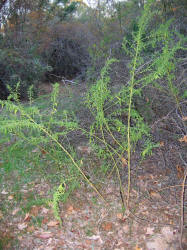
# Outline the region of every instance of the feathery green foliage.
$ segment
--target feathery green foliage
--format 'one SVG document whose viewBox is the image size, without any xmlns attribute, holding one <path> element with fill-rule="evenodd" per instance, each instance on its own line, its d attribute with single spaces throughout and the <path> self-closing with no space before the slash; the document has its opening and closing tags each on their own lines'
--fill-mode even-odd
<svg viewBox="0 0 187 250">
<path fill-rule="evenodd" d="M 126 54 L 130 58 L 129 69 L 130 76 L 128 82 L 123 82 L 120 90 L 117 94 L 112 92 L 112 85 L 110 75 L 112 69 L 112 65 L 118 61 L 114 58 L 108 58 L 100 73 L 100 77 L 90 89 L 87 96 L 86 103 L 92 114 L 95 119 L 89 130 L 90 142 L 99 157 L 104 160 L 102 166 L 104 173 L 110 177 L 115 169 L 119 182 L 120 190 L 122 197 L 123 208 L 128 208 L 130 199 L 131 177 L 131 156 L 138 148 L 142 159 L 151 153 L 152 149 L 157 146 L 151 142 L 150 129 L 144 118 L 138 111 L 136 107 L 136 100 L 140 97 L 147 86 L 153 86 L 162 89 L 161 79 L 167 79 L 167 85 L 179 108 L 180 108 L 179 100 L 182 96 L 173 85 L 176 62 L 175 61 L 175 54 L 179 49 L 183 49 L 182 45 L 184 38 L 170 29 L 172 19 L 163 24 L 156 24 L 150 30 L 150 22 L 155 16 L 153 0 L 148 0 L 142 14 L 137 23 L 137 29 L 133 31 L 131 43 L 124 37 L 122 46 Z M 2 136 L 0 140 L 6 140 L 15 139 L 15 147 L 21 145 L 32 145 L 33 148 L 37 147 L 46 151 L 48 155 L 59 168 L 66 165 L 65 174 L 62 181 L 53 195 L 53 205 L 55 217 L 62 223 L 59 213 L 59 202 L 66 199 L 71 192 L 79 186 L 81 176 L 91 186 L 103 200 L 102 196 L 85 174 L 81 167 L 74 151 L 69 143 L 62 143 L 67 142 L 68 133 L 75 130 L 80 129 L 86 133 L 84 129 L 80 128 L 73 112 L 59 109 L 59 85 L 55 84 L 51 95 L 49 107 L 45 108 L 39 107 L 33 98 L 32 90 L 32 86 L 29 88 L 28 95 L 30 99 L 26 105 L 20 102 L 19 92 L 20 84 L 19 82 L 14 90 L 10 89 L 10 95 L 7 101 L 0 101 L 2 112 L 0 119 L 0 133 L 5 135 L 6 138 Z M 125 198 L 123 185 L 120 172 L 124 165 L 128 165 L 128 190 Z M 173 36 L 177 42 L 172 41 Z M 143 146 L 138 143 L 141 141 Z M 123 201 L 127 201 L 125 205 Z"/>
<path fill-rule="evenodd" d="M 55 218 L 60 222 L 60 226 L 62 226 L 62 221 L 60 216 L 59 203 L 60 199 L 62 198 L 65 193 L 65 183 L 61 183 L 56 191 L 55 193 L 54 191 L 53 198 L 53 207 Z"/>
<path fill-rule="evenodd" d="M 5 112 L 1 117 L 1 121 L 0 132 L 6 135 L 10 134 L 16 138 L 16 142 L 14 146 L 22 145 L 23 143 L 30 144 L 33 146 L 38 146 L 42 148 L 47 148 L 50 154 L 52 154 L 52 159 L 55 159 L 57 165 L 61 165 L 62 163 L 57 161 L 61 159 L 60 157 L 56 160 L 54 152 L 58 152 L 60 143 L 58 145 L 54 143 L 59 141 L 61 139 L 66 137 L 67 133 L 77 128 L 77 123 L 73 119 L 71 115 L 67 111 L 59 112 L 58 107 L 58 101 L 59 85 L 55 83 L 53 91 L 51 95 L 51 102 L 50 109 L 46 110 L 41 110 L 36 106 L 32 100 L 32 94 L 30 89 L 30 102 L 28 106 L 25 106 L 19 102 L 19 97 L 17 92 L 19 87 L 19 83 L 17 86 L 17 91 L 11 93 L 9 99 L 14 99 L 14 102 L 9 100 L 5 101 L 0 101 L 0 103 Z M 58 204 L 59 192 L 55 192 L 54 197 L 54 208 L 56 208 L 57 204 Z M 75 171 L 75 167 L 71 166 L 69 169 L 70 173 Z M 67 155 L 62 153 L 60 154 L 64 156 L 63 160 L 68 159 Z M 54 209 L 57 218 L 58 209 Z M 49 143 L 51 145 L 50 150 L 48 147 Z M 73 187 L 76 188 L 76 187 L 73 183 Z M 63 130 L 59 129 L 63 127 Z"/>
<path fill-rule="evenodd" d="M 179 49 L 183 49 L 182 44 L 184 39 L 180 35 L 173 32 L 170 28 L 172 21 L 171 19 L 164 24 L 157 25 L 151 30 L 149 24 L 155 17 L 154 5 L 155 1 L 150 0 L 145 4 L 143 12 L 137 23 L 137 30 L 133 31 L 132 36 L 133 39 L 131 45 L 124 36 L 123 45 L 123 49 L 131 59 L 129 66 L 130 70 L 130 78 L 128 82 L 124 84 L 119 93 L 113 95 L 110 90 L 110 81 L 109 72 L 111 69 L 111 64 L 115 63 L 115 59 L 108 59 L 104 67 L 101 72 L 101 76 L 97 83 L 91 87 L 90 91 L 87 98 L 87 104 L 96 119 L 90 129 L 90 136 L 94 143 L 100 145 L 100 149 L 98 153 L 102 152 L 114 166 L 116 170 L 120 185 L 121 192 L 123 193 L 122 182 L 119 173 L 119 168 L 122 158 L 127 159 L 128 165 L 128 190 L 126 200 L 127 208 L 129 204 L 131 179 L 131 155 L 136 149 L 137 144 L 140 140 L 144 141 L 144 146 L 141 150 L 142 159 L 151 153 L 152 149 L 157 146 L 151 142 L 150 131 L 149 127 L 144 120 L 135 107 L 135 100 L 142 95 L 143 90 L 149 85 L 159 84 L 157 81 L 166 77 L 168 81 L 168 85 L 177 102 L 177 93 L 172 83 L 174 77 L 175 63 L 175 54 Z M 177 36 L 178 42 L 173 42 L 172 38 Z M 152 51 L 146 58 L 145 51 Z M 111 141 L 113 142 L 111 146 Z"/>
<path fill-rule="evenodd" d="M 74 118 L 73 113 L 67 112 L 66 110 L 62 111 L 58 109 L 59 94 L 59 84 L 55 83 L 51 98 L 50 109 L 40 110 L 32 101 L 32 97 L 30 100 L 29 105 L 23 105 L 19 100 L 19 95 L 18 93 L 19 87 L 18 83 L 16 92 L 12 92 L 7 101 L 0 101 L 0 104 L 5 113 L 0 118 L 0 124 L 1 122 L 0 130 L 1 134 L 5 134 L 6 138 L 9 139 L 7 135 L 11 135 L 16 141 L 15 145 L 22 145 L 23 143 L 38 147 L 43 150 L 47 150 L 48 155 L 53 159 L 57 166 L 63 165 L 63 163 L 67 163 L 67 178 L 63 178 L 69 180 L 69 176 L 75 176 L 69 184 L 69 190 L 65 197 L 67 198 L 70 193 L 76 188 L 78 187 L 79 183 L 75 178 L 79 179 L 82 176 L 88 183 L 98 194 L 103 199 L 100 193 L 90 181 L 84 173 L 76 160 L 76 156 L 70 145 L 65 147 L 61 142 L 66 139 L 69 132 L 77 129 L 78 125 Z M 57 205 L 62 193 L 57 190 L 54 195 L 53 199 L 56 217 L 58 212 Z M 55 157 L 58 151 L 62 157 Z M 28 96 L 32 96 L 31 92 Z"/>
</svg>

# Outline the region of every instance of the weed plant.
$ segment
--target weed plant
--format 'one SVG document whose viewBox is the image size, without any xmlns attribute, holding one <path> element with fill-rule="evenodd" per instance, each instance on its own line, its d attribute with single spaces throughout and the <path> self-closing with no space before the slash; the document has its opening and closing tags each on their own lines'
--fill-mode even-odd
<svg viewBox="0 0 187 250">
<path fill-rule="evenodd" d="M 3 144 L 7 138 L 12 148 L 22 148 L 22 155 L 24 159 L 26 145 L 31 145 L 32 147 L 31 152 L 45 154 L 51 161 L 50 163 L 54 165 L 54 169 L 63 168 L 64 175 L 61 176 L 61 182 L 53 197 L 53 205 L 55 216 L 59 219 L 57 203 L 61 200 L 65 201 L 72 191 L 79 186 L 81 175 L 87 181 L 98 194 L 102 197 L 93 184 L 89 181 L 79 165 L 78 159 L 76 162 L 76 155 L 72 147 L 67 142 L 67 137 L 69 132 L 77 129 L 78 125 L 74 117 L 73 113 L 68 112 L 65 110 L 62 111 L 58 109 L 59 95 L 59 84 L 55 84 L 51 95 L 50 104 L 47 109 L 39 109 L 33 99 L 31 91 L 29 94 L 30 100 L 28 105 L 21 103 L 19 99 L 19 82 L 15 92 L 12 91 L 7 101 L 0 101 L 0 104 L 2 108 L 0 120 L 1 125 L 0 128 L 1 135 L 5 135 L 0 138 Z M 62 184 L 67 184 L 68 181 L 68 189 L 62 193 L 61 191 Z M 65 146 L 62 144 L 62 140 L 66 141 Z"/>
<path fill-rule="evenodd" d="M 169 20 L 163 24 L 157 24 L 150 28 L 151 21 L 159 14 L 154 11 L 154 5 L 155 1 L 151 0 L 146 3 L 142 14 L 137 24 L 137 30 L 132 32 L 132 40 L 130 44 L 125 36 L 122 45 L 124 52 L 132 59 L 128 66 L 130 70 L 130 78 L 128 83 L 122 83 L 123 86 L 117 94 L 113 95 L 110 89 L 110 72 L 113 64 L 116 60 L 113 58 L 109 58 L 102 70 L 100 78 L 91 88 L 87 97 L 87 104 L 95 118 L 95 122 L 90 126 L 90 136 L 91 140 L 97 147 L 97 152 L 99 156 L 107 157 L 109 164 L 113 163 L 113 167 L 109 177 L 115 168 L 116 170 L 120 186 L 120 192 L 122 195 L 122 201 L 126 200 L 126 204 L 122 204 L 128 208 L 130 196 L 131 178 L 131 154 L 136 151 L 138 142 L 142 139 L 143 145 L 141 149 L 141 154 L 142 160 L 151 153 L 153 148 L 158 145 L 151 142 L 150 129 L 144 118 L 141 116 L 135 107 L 135 100 L 141 96 L 145 88 L 150 85 L 157 88 L 163 88 L 160 82 L 166 79 L 169 91 L 174 98 L 178 107 L 180 108 L 178 92 L 173 83 L 176 63 L 175 55 L 178 50 L 184 49 L 182 45 L 184 41 L 184 37 L 172 30 L 171 27 L 172 20 Z M 120 165 L 124 166 L 127 162 L 128 169 L 128 190 L 125 200 L 119 169 Z"/>
</svg>

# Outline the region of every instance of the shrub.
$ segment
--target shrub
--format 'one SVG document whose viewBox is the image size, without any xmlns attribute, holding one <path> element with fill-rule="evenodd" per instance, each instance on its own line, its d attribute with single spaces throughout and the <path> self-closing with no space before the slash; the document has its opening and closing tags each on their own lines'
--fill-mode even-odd
<svg viewBox="0 0 187 250">
<path fill-rule="evenodd" d="M 174 76 L 175 68 L 175 57 L 176 52 L 183 49 L 184 37 L 170 29 L 172 20 L 169 20 L 163 24 L 157 24 L 148 35 L 146 32 L 149 27 L 151 19 L 153 19 L 157 13 L 153 10 L 154 6 L 153 0 L 149 0 L 146 5 L 143 12 L 137 23 L 137 29 L 132 31 L 132 41 L 130 44 L 128 37 L 125 37 L 122 45 L 123 49 L 130 58 L 129 68 L 130 72 L 129 79 L 125 84 L 123 83 L 119 92 L 112 94 L 110 82 L 111 82 L 110 74 L 111 70 L 111 64 L 115 62 L 115 59 L 111 58 L 106 61 L 105 65 L 101 71 L 100 77 L 90 90 L 87 99 L 87 104 L 95 118 L 95 122 L 90 126 L 90 138 L 100 149 L 107 158 L 107 160 L 112 162 L 118 177 L 122 194 L 123 192 L 119 171 L 119 168 L 125 161 L 128 166 L 128 189 L 126 201 L 127 207 L 129 202 L 131 179 L 131 154 L 138 148 L 142 158 L 151 153 L 152 148 L 156 146 L 151 142 L 150 129 L 143 116 L 142 117 L 136 108 L 136 100 L 140 98 L 144 91 L 149 86 L 160 89 L 162 89 L 162 80 L 167 87 L 168 94 L 173 96 L 176 106 L 180 108 L 179 98 L 179 94 L 173 83 L 175 78 Z M 145 56 L 146 52 L 149 56 Z M 141 145 L 137 143 L 142 142 Z"/>
<path fill-rule="evenodd" d="M 20 49 L 8 48 L 1 48 L 0 51 L 0 78 L 3 84 L 3 88 L 6 89 L 8 85 L 12 90 L 16 90 L 15 89 L 17 82 L 20 82 L 20 93 L 19 93 L 21 98 L 26 98 L 28 89 L 32 84 L 34 87 L 35 93 L 37 92 L 36 89 L 37 85 L 46 71 L 49 70 L 49 67 L 41 62 L 40 58 L 37 58 L 39 57 L 33 55 L 31 51 L 29 51 L 27 55 L 23 55 L 23 53 Z M 5 93 L 7 92 L 5 89 Z"/>
<path fill-rule="evenodd" d="M 87 66 L 89 63 L 89 56 L 88 49 L 91 38 L 91 33 L 87 30 L 86 26 L 76 23 L 66 23 L 62 24 L 59 24 L 51 27 L 51 29 L 47 35 L 51 37 L 46 41 L 44 41 L 42 45 L 43 46 L 43 50 L 42 54 L 44 59 L 53 69 L 52 74 L 58 76 L 63 76 L 69 78 L 75 77 L 82 74 L 86 71 Z M 50 76 L 50 74 L 47 75 Z M 42 51 L 42 46 L 41 50 Z"/>
<path fill-rule="evenodd" d="M 69 133 L 78 129 L 79 127 L 77 121 L 75 120 L 73 112 L 69 112 L 66 110 L 62 110 L 59 106 L 60 101 L 59 90 L 59 84 L 54 84 L 54 85 L 50 100 L 48 102 L 49 106 L 44 110 L 36 105 L 33 100 L 31 90 L 30 93 L 30 105 L 21 103 L 16 92 L 12 93 L 12 97 L 15 101 L 14 103 L 9 100 L 4 101 L 0 100 L 0 106 L 2 113 L 0 117 L 0 132 L 2 141 L 9 141 L 9 135 L 16 139 L 14 146 L 15 147 L 26 145 L 30 145 L 34 148 L 38 147 L 41 150 L 46 152 L 49 157 L 53 162 L 53 165 L 59 167 L 63 167 L 64 172 L 64 177 L 61 182 L 53 197 L 53 206 L 56 218 L 60 220 L 58 206 L 60 199 L 64 200 L 67 199 L 71 192 L 78 187 L 82 178 L 93 188 L 102 199 L 104 199 L 97 189 L 88 178 L 85 174 L 80 163 L 80 160 L 76 157 L 76 153 L 66 139 Z M 67 192 L 65 188 L 66 183 L 68 183 L 69 189 Z"/>
<path fill-rule="evenodd" d="M 8 90 L 4 82 L 0 79 L 0 99 L 6 99 L 8 96 Z"/>
</svg>

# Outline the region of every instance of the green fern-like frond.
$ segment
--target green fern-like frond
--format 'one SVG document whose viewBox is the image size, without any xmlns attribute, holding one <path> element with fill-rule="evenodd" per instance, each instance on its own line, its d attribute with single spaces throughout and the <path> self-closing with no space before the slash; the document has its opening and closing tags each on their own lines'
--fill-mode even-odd
<svg viewBox="0 0 187 250">
<path fill-rule="evenodd" d="M 55 192 L 54 191 L 53 198 L 53 209 L 55 218 L 59 221 L 61 227 L 62 225 L 62 220 L 60 216 L 60 212 L 59 205 L 60 200 L 62 199 L 64 195 L 66 190 L 65 187 L 65 183 L 61 183 Z"/>
</svg>

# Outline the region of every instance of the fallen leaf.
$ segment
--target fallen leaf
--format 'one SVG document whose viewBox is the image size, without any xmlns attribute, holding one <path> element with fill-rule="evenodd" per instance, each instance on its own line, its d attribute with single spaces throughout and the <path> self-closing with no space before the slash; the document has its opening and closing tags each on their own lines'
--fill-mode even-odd
<svg viewBox="0 0 187 250">
<path fill-rule="evenodd" d="M 123 232 L 125 233 L 129 233 L 130 230 L 128 225 L 124 225 L 123 228 Z"/>
<path fill-rule="evenodd" d="M 141 178 L 138 182 L 138 185 L 141 191 L 146 191 L 147 189 L 148 183 L 145 179 Z"/>
<path fill-rule="evenodd" d="M 137 244 L 134 250 L 142 250 L 142 248 L 140 248 Z"/>
<path fill-rule="evenodd" d="M 123 167 L 127 166 L 128 164 L 127 160 L 123 157 L 121 159 Z"/>
<path fill-rule="evenodd" d="M 31 217 L 29 213 L 26 213 L 24 220 L 24 222 L 29 221 L 30 221 Z"/>
<path fill-rule="evenodd" d="M 40 208 L 36 206 L 32 206 L 30 212 L 31 215 L 36 216 L 37 216 Z"/>
<path fill-rule="evenodd" d="M 48 221 L 48 217 L 44 217 L 42 221 L 42 224 L 44 224 L 48 223 L 49 219 Z"/>
<path fill-rule="evenodd" d="M 164 146 L 164 142 L 162 141 L 160 141 L 160 147 L 163 147 Z"/>
<path fill-rule="evenodd" d="M 149 193 L 152 198 L 160 200 L 161 198 L 160 194 L 152 190 L 150 190 Z"/>
<path fill-rule="evenodd" d="M 155 179 L 155 176 L 151 174 L 149 175 L 149 179 L 153 179 L 151 180 Z"/>
<path fill-rule="evenodd" d="M 23 230 L 23 229 L 27 228 L 28 225 L 25 223 L 20 223 L 19 225 L 18 223 L 18 228 L 19 230 Z"/>
<path fill-rule="evenodd" d="M 99 240 L 102 245 L 103 242 L 101 238 L 101 236 L 97 235 L 93 235 L 89 237 L 86 237 L 91 240 Z"/>
<path fill-rule="evenodd" d="M 151 235 L 154 233 L 154 228 L 152 227 L 148 227 L 146 231 L 146 234 Z"/>
<path fill-rule="evenodd" d="M 23 189 L 19 190 L 25 194 L 27 194 L 29 191 L 25 189 Z M 31 191 L 32 191 L 32 190 L 31 189 Z"/>
<path fill-rule="evenodd" d="M 49 209 L 48 209 L 44 207 L 43 207 L 41 211 L 42 214 L 47 214 L 49 211 Z"/>
<path fill-rule="evenodd" d="M 180 179 L 184 178 L 184 168 L 181 166 L 177 165 L 176 167 L 177 171 L 177 175 L 178 179 Z"/>
<path fill-rule="evenodd" d="M 0 193 L 2 194 L 6 194 L 5 195 L 9 193 L 4 190 Z"/>
<path fill-rule="evenodd" d="M 48 153 L 43 149 L 41 149 L 41 153 L 44 155 Z"/>
<path fill-rule="evenodd" d="M 139 180 L 144 180 L 145 178 L 145 176 L 143 175 L 141 175 L 139 176 L 138 177 Z"/>
<path fill-rule="evenodd" d="M 89 146 L 78 146 L 77 149 L 80 153 L 85 154 L 90 154 L 92 150 L 93 149 Z"/>
<path fill-rule="evenodd" d="M 11 247 L 11 243 L 9 242 L 6 246 L 7 249 L 10 249 Z"/>
<path fill-rule="evenodd" d="M 93 240 L 96 240 L 100 238 L 100 236 L 98 235 L 93 235 L 89 237 L 86 238 Z"/>
<path fill-rule="evenodd" d="M 34 153 L 39 152 L 39 150 L 40 149 L 36 148 L 31 151 Z"/>
<path fill-rule="evenodd" d="M 119 220 L 123 219 L 123 214 L 121 213 L 117 213 L 117 215 L 116 215 L 118 219 L 121 219 Z"/>
<path fill-rule="evenodd" d="M 8 198 L 8 200 L 13 200 L 14 198 L 14 196 L 13 195 L 9 195 Z"/>
<path fill-rule="evenodd" d="M 3 214 L 1 210 L 0 211 L 0 219 L 4 218 L 3 217 Z"/>
<path fill-rule="evenodd" d="M 174 241 L 177 236 L 178 235 L 174 235 L 172 228 L 168 227 L 170 226 L 166 226 L 161 229 L 161 233 L 162 233 L 165 239 L 168 243 L 172 243 L 170 242 Z"/>
<path fill-rule="evenodd" d="M 89 246 L 89 249 L 92 243 L 92 241 L 88 239 L 86 239 L 85 242 L 86 245 Z"/>
<path fill-rule="evenodd" d="M 54 227 L 58 225 L 59 225 L 59 221 L 51 221 L 46 225 L 50 227 Z"/>
<path fill-rule="evenodd" d="M 15 208 L 12 213 L 12 215 L 16 215 L 18 211 L 19 213 L 20 209 L 21 208 Z"/>
<path fill-rule="evenodd" d="M 23 236 L 19 236 L 17 237 L 20 242 L 23 238 Z"/>
<path fill-rule="evenodd" d="M 71 205 L 69 205 L 67 209 L 67 213 L 68 215 L 72 213 L 74 211 L 74 207 Z"/>
<path fill-rule="evenodd" d="M 35 235 L 37 238 L 45 239 L 48 239 L 52 237 L 53 237 L 54 234 L 51 232 L 42 232 Z"/>
<path fill-rule="evenodd" d="M 164 238 L 159 235 L 157 236 L 153 239 L 149 241 L 146 241 L 146 245 L 147 249 L 163 250 L 169 249 L 169 246 Z"/>
<path fill-rule="evenodd" d="M 102 229 L 105 231 L 111 231 L 111 230 L 113 226 L 114 225 L 110 222 L 104 222 L 102 225 Z"/>
<path fill-rule="evenodd" d="M 181 138 L 180 137 L 179 142 L 183 142 L 187 143 L 187 135 L 183 135 L 185 136 Z"/>
<path fill-rule="evenodd" d="M 27 232 L 32 232 L 36 229 L 35 228 L 33 225 L 27 228 Z"/>
</svg>

